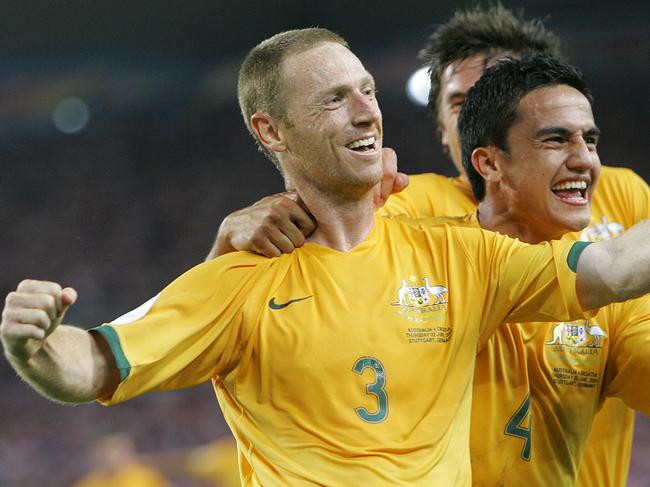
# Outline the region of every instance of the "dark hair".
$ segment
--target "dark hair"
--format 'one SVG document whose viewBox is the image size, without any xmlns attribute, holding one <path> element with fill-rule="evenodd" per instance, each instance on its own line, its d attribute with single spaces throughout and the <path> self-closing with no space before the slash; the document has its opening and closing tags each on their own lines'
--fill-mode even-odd
<svg viewBox="0 0 650 487">
<path fill-rule="evenodd" d="M 497 3 L 485 8 L 479 6 L 457 11 L 446 23 L 439 25 L 429 37 L 425 46 L 419 53 L 419 57 L 428 69 L 431 83 L 428 106 L 430 114 L 437 120 L 442 75 L 447 66 L 453 63 L 481 53 L 486 55 L 487 60 L 505 53 L 518 57 L 531 52 L 547 53 L 561 60 L 560 42 L 557 36 L 545 28 L 541 20 L 537 19 L 525 20 L 521 10 L 514 12 Z"/>
<path fill-rule="evenodd" d="M 582 73 L 575 67 L 549 56 L 540 54 L 532 54 L 519 59 L 509 59 L 500 61 L 488 69 L 469 91 L 461 109 L 458 123 L 462 152 L 462 162 L 476 200 L 481 201 L 485 194 L 485 183 L 482 177 L 473 167 L 471 161 L 472 152 L 478 147 L 495 146 L 508 153 L 507 138 L 509 130 L 519 118 L 518 107 L 521 100 L 527 93 L 540 88 L 557 85 L 568 85 L 579 91 L 593 104 L 593 98 L 585 83 Z"/>
</svg>

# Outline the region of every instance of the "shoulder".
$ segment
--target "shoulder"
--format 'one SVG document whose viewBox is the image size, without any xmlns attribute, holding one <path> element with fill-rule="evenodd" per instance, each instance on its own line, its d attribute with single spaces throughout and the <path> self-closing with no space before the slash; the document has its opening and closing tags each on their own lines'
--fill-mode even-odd
<svg viewBox="0 0 650 487">
<path fill-rule="evenodd" d="M 435 216 L 423 218 L 413 218 L 406 215 L 401 215 L 385 217 L 384 220 L 389 228 L 409 227 L 421 232 L 438 231 L 446 231 L 452 228 L 471 228 L 477 231 L 482 231 L 479 226 L 474 214 L 467 214 L 462 216 Z"/>
<path fill-rule="evenodd" d="M 167 287 L 177 292 L 186 289 L 191 289 L 194 296 L 206 293 L 212 294 L 216 291 L 225 291 L 239 286 L 247 281 L 259 276 L 270 274 L 269 270 L 285 260 L 283 256 L 275 258 L 270 258 L 244 251 L 230 253 L 200 264 L 188 270 L 173 281 Z"/>
<path fill-rule="evenodd" d="M 427 199 L 431 201 L 433 205 L 433 212 L 431 216 L 451 215 L 456 216 L 473 211 L 477 205 L 474 199 L 471 188 L 466 179 L 459 176 L 452 177 L 434 173 L 425 173 L 412 176 L 409 176 L 409 186 L 402 192 L 406 198 L 417 199 Z"/>
<path fill-rule="evenodd" d="M 398 216 L 384 219 L 388 235 L 393 239 L 397 236 L 410 240 L 422 240 L 426 246 L 433 248 L 447 247 L 467 250 L 476 246 L 503 240 L 513 240 L 497 233 L 480 228 L 474 214 L 463 215 L 465 216 L 453 217 L 410 218 L 405 216 Z"/>
<path fill-rule="evenodd" d="M 597 192 L 602 192 L 610 189 L 623 188 L 632 188 L 637 187 L 640 189 L 647 190 L 649 185 L 635 172 L 631 169 L 623 167 L 602 166 Z"/>
<path fill-rule="evenodd" d="M 409 181 L 413 183 L 417 186 L 422 185 L 439 184 L 437 185 L 443 184 L 441 185 L 451 184 L 452 178 L 439 174 L 430 172 L 432 173 L 423 173 L 419 174 L 409 175 Z"/>
<path fill-rule="evenodd" d="M 276 258 L 268 258 L 262 255 L 246 251 L 236 251 L 228 253 L 206 262 L 200 264 L 196 267 L 200 267 L 206 265 L 211 265 L 218 268 L 226 268 L 243 266 L 244 267 L 256 267 L 261 265 L 265 265 L 278 259 Z"/>
<path fill-rule="evenodd" d="M 251 252 L 241 251 L 229 253 L 199 264 L 185 273 L 195 276 L 201 276 L 207 274 L 219 274 L 237 270 L 253 270 L 260 267 L 264 267 L 268 266 L 278 258 L 268 258 Z"/>
<path fill-rule="evenodd" d="M 622 230 L 630 227 L 640 220 L 650 217 L 650 188 L 646 182 L 632 170 L 627 168 L 603 166 L 596 190 L 594 194 L 592 206 L 592 216 L 589 228 L 582 231 L 580 238 L 589 240 L 600 239 L 604 235 L 611 232 L 611 225 L 617 225 L 621 227 L 613 234 L 618 234 Z"/>
<path fill-rule="evenodd" d="M 459 177 L 454 178 L 433 173 L 426 173 L 409 176 L 409 185 L 401 192 L 390 197 L 384 206 L 383 213 L 389 215 L 404 214 L 414 217 L 425 217 L 447 215 L 457 216 L 473 211 L 476 207 L 468 184 Z"/>
<path fill-rule="evenodd" d="M 459 191 L 458 178 L 450 177 L 435 173 L 423 173 L 421 174 L 409 175 L 409 186 L 404 191 L 408 193 L 410 191 L 420 192 L 421 191 L 429 192 L 433 189 L 442 189 L 446 191 Z"/>
</svg>

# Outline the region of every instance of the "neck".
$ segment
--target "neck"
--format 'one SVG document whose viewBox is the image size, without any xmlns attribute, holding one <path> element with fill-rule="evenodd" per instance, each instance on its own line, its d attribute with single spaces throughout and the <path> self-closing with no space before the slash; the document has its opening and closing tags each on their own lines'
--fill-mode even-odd
<svg viewBox="0 0 650 487">
<path fill-rule="evenodd" d="M 536 244 L 545 241 L 559 238 L 563 235 L 550 235 L 544 234 L 543 229 L 537 227 L 529 222 L 522 222 L 510 211 L 508 207 L 486 196 L 479 204 L 478 209 L 478 218 L 481 227 L 487 230 L 495 231 L 513 238 L 517 238 L 523 242 L 531 244 Z"/>
<path fill-rule="evenodd" d="M 345 195 L 340 193 L 324 192 L 312 187 L 297 189 L 301 198 L 314 217 L 317 223 L 317 229 L 307 238 L 308 242 L 317 243 L 342 252 L 348 251 L 364 241 L 374 227 L 374 210 L 372 190 L 368 191 L 363 191 L 355 195 Z"/>
</svg>

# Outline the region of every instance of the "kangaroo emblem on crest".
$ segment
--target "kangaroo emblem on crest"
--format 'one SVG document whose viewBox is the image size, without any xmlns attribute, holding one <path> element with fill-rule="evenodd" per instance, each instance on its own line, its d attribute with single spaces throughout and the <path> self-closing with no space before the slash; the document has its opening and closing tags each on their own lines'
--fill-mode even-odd
<svg viewBox="0 0 650 487">
<path fill-rule="evenodd" d="M 553 337 L 552 341 L 546 342 L 544 343 L 547 345 L 551 345 L 559 343 L 559 344 L 563 344 L 562 338 L 565 324 L 564 322 L 560 322 L 560 323 L 556 325 L 553 329 Z"/>
<path fill-rule="evenodd" d="M 402 279 L 402 284 L 398 291 L 398 303 L 401 305 L 408 305 L 407 297 L 409 292 L 409 287 L 406 281 L 407 280 Z"/>
<path fill-rule="evenodd" d="M 602 337 L 606 337 L 606 334 L 599 325 L 595 323 L 591 324 L 587 319 L 584 325 L 572 325 L 569 323 L 561 322 L 553 327 L 553 336 L 551 341 L 545 342 L 545 345 L 552 345 L 556 344 L 578 346 L 585 346 L 587 336 L 591 336 L 591 342 L 586 346 L 594 348 L 601 348 Z M 566 338 L 570 335 L 574 335 L 578 338 L 578 343 L 565 343 L 564 338 Z M 571 334 L 568 327 L 576 331 L 576 333 Z"/>
</svg>

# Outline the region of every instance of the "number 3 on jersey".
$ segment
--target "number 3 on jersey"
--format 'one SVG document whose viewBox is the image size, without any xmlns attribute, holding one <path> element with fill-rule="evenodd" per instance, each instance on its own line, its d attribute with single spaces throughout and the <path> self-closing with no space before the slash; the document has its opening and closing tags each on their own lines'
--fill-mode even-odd
<svg viewBox="0 0 650 487">
<path fill-rule="evenodd" d="M 377 399 L 378 407 L 376 412 L 370 412 L 364 407 L 358 407 L 354 410 L 362 420 L 369 423 L 379 423 L 384 421 L 388 414 L 388 400 L 387 395 L 384 389 L 386 380 L 385 370 L 380 361 L 373 357 L 362 357 L 355 362 L 352 371 L 360 375 L 368 368 L 372 369 L 374 373 L 374 382 L 365 385 L 366 394 L 374 395 Z"/>
<path fill-rule="evenodd" d="M 531 455 L 531 443 L 532 417 L 529 415 L 530 411 L 530 395 L 527 396 L 507 424 L 504 433 L 507 435 L 523 439 L 524 443 L 521 453 L 521 458 L 526 461 L 530 461 Z M 529 418 L 527 427 L 523 425 L 527 417 Z"/>
</svg>

